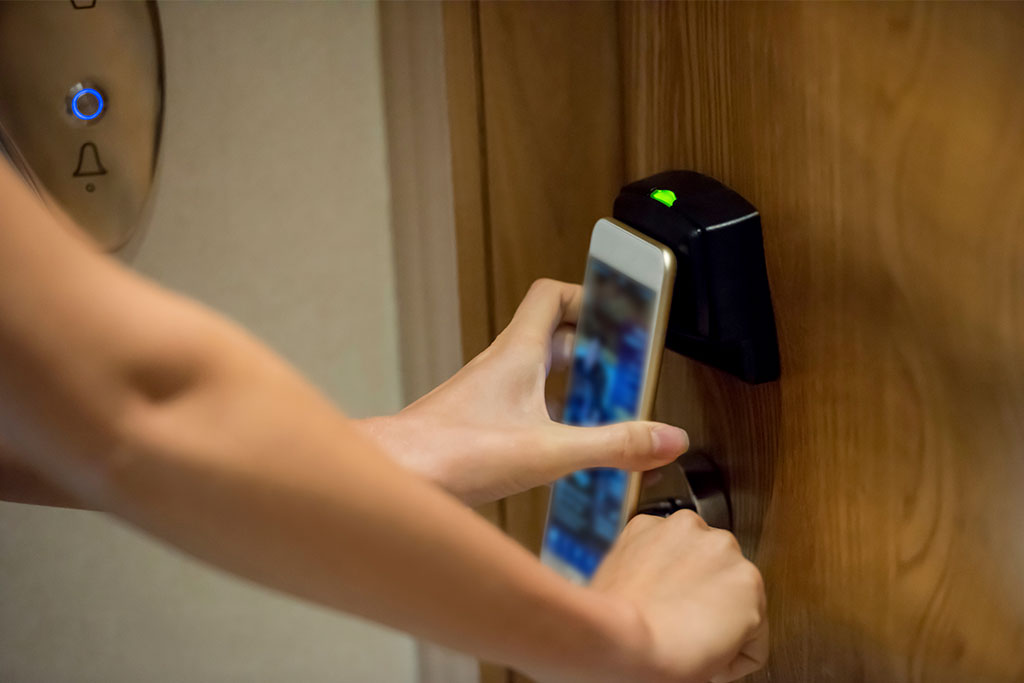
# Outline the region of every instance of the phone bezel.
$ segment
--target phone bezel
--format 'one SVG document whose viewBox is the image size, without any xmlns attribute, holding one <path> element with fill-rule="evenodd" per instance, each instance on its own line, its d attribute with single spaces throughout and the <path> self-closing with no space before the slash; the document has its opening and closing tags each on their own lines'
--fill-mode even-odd
<svg viewBox="0 0 1024 683">
<path fill-rule="evenodd" d="M 676 268 L 675 256 L 670 249 L 612 218 L 601 218 L 596 222 L 592 232 L 587 261 L 588 270 L 591 258 L 597 259 L 655 292 L 654 322 L 645 363 L 637 414 L 639 420 L 650 419 L 656 394 L 670 307 Z M 541 545 L 541 561 L 576 583 L 586 583 L 587 578 L 546 548 L 547 529 L 550 521 L 551 503 L 555 488 L 552 484 Z M 619 531 L 635 513 L 639 497 L 642 473 L 631 472 L 619 517 Z M 572 353 L 574 358 L 576 350 L 574 345 Z"/>
</svg>

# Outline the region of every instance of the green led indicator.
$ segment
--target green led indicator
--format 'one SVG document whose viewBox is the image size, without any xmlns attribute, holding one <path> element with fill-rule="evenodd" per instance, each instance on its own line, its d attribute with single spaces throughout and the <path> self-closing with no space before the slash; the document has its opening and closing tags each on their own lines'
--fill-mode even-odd
<svg viewBox="0 0 1024 683">
<path fill-rule="evenodd" d="M 651 192 L 650 197 L 663 204 L 669 207 L 673 206 L 676 200 L 676 196 L 673 191 L 664 189 L 656 189 Z"/>
</svg>

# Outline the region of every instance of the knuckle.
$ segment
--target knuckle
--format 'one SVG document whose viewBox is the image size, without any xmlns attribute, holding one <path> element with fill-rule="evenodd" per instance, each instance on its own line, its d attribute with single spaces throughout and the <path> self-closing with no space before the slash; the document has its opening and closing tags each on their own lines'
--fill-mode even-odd
<svg viewBox="0 0 1024 683">
<path fill-rule="evenodd" d="M 739 553 L 740 547 L 736 537 L 730 532 L 720 529 L 713 529 L 712 532 L 716 546 L 720 550 L 724 552 L 734 552 Z"/>
<path fill-rule="evenodd" d="M 529 290 L 532 293 L 543 293 L 552 289 L 557 285 L 556 281 L 550 278 L 538 278 L 531 283 Z"/>
<path fill-rule="evenodd" d="M 743 579 L 752 590 L 761 595 L 764 591 L 764 580 L 762 575 L 758 569 L 750 562 L 745 563 Z"/>
<path fill-rule="evenodd" d="M 609 431 L 609 452 L 618 464 L 624 468 L 634 459 L 634 456 L 637 451 L 636 434 L 631 425 L 622 425 Z"/>
<path fill-rule="evenodd" d="M 637 514 L 629 521 L 624 529 L 623 533 L 636 533 L 644 529 L 650 528 L 658 525 L 658 523 L 664 521 L 662 518 L 647 514 Z"/>
<path fill-rule="evenodd" d="M 692 510 L 684 509 L 673 513 L 670 517 L 674 524 L 686 528 L 699 528 L 704 522 L 697 513 Z"/>
<path fill-rule="evenodd" d="M 745 561 L 732 575 L 732 580 L 737 589 L 743 594 L 749 595 L 751 599 L 758 603 L 762 601 L 765 591 L 763 578 L 760 573 L 754 565 L 747 561 Z"/>
</svg>

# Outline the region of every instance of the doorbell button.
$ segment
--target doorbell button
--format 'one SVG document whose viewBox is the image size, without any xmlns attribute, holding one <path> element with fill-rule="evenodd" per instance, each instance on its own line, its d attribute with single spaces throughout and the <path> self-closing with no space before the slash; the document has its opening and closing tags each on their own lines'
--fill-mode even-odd
<svg viewBox="0 0 1024 683">
<path fill-rule="evenodd" d="M 79 82 L 69 89 L 67 97 L 67 105 L 69 114 L 78 122 L 89 124 L 97 122 L 106 112 L 106 98 L 100 89 L 94 86 Z"/>
</svg>

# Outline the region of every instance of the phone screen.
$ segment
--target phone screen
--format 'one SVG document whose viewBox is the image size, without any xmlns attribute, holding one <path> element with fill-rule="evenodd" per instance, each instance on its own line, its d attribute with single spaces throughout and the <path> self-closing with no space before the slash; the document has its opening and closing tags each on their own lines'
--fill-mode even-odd
<svg viewBox="0 0 1024 683">
<path fill-rule="evenodd" d="M 589 257 L 584 284 L 584 297 L 577 329 L 563 422 L 570 425 L 595 426 L 635 419 L 639 409 L 655 316 L 656 292 L 628 277 L 596 258 Z M 630 474 L 618 469 L 600 468 L 579 471 L 556 482 L 552 495 L 542 555 L 556 564 L 565 565 L 588 580 L 614 541 L 622 524 L 623 506 Z"/>
</svg>

